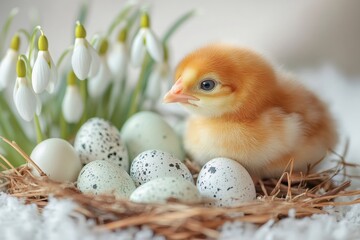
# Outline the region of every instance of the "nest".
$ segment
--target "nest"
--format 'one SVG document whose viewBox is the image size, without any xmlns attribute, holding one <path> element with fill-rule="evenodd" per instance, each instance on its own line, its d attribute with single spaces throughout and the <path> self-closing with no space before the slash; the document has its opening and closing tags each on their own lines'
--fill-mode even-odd
<svg viewBox="0 0 360 240">
<path fill-rule="evenodd" d="M 167 204 L 144 204 L 134 203 L 127 200 L 120 200 L 108 195 L 89 195 L 80 193 L 74 184 L 54 182 L 45 176 L 35 178 L 27 164 L 15 169 L 4 157 L 0 155 L 2 160 L 1 166 L 9 169 L 1 173 L 2 187 L 6 187 L 6 192 L 10 195 L 24 199 L 28 203 L 36 204 L 40 211 L 47 205 L 49 196 L 71 199 L 78 204 L 76 211 L 90 219 L 94 219 L 97 224 L 96 228 L 100 229 L 114 230 L 129 227 L 147 225 L 156 233 L 164 236 L 169 239 L 214 238 L 219 236 L 220 227 L 226 222 L 238 221 L 259 224 L 263 224 L 272 219 L 276 221 L 289 216 L 300 218 L 313 215 L 326 213 L 324 207 L 356 204 L 360 202 L 360 190 L 345 190 L 351 183 L 344 180 L 335 185 L 334 177 L 344 176 L 346 167 L 354 167 L 354 165 L 345 163 L 344 157 L 334 153 L 338 158 L 336 166 L 330 169 L 316 173 L 300 174 L 292 171 L 292 160 L 279 179 L 269 179 L 259 180 L 256 185 L 257 193 L 257 199 L 234 208 L 205 207 L 201 204 L 192 205 L 180 203 L 173 199 L 169 199 Z M 13 142 L 2 139 L 12 146 L 31 164 L 37 167 L 28 156 Z M 199 168 L 188 160 L 187 165 L 196 179 Z M 334 201 L 335 197 L 356 196 L 354 200 L 344 202 Z"/>
</svg>

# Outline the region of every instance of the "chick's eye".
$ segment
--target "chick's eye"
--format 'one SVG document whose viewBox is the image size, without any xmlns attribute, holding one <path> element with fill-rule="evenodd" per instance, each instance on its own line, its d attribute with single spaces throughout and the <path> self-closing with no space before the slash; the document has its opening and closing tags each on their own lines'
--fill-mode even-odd
<svg viewBox="0 0 360 240">
<path fill-rule="evenodd" d="M 210 79 L 206 79 L 208 80 L 205 80 L 200 83 L 200 87 L 201 89 L 206 91 L 210 91 L 214 89 L 216 85 L 215 81 Z"/>
</svg>

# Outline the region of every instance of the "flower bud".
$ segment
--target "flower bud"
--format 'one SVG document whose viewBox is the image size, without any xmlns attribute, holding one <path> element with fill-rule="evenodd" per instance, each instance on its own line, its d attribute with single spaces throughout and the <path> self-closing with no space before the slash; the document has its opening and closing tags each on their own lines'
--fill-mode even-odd
<svg viewBox="0 0 360 240">
<path fill-rule="evenodd" d="M 45 35 L 41 35 L 39 38 L 38 43 L 38 47 L 39 51 L 48 51 L 48 41 Z"/>
<path fill-rule="evenodd" d="M 78 38 L 85 38 L 86 36 L 86 31 L 83 25 L 79 23 L 77 23 L 77 25 L 75 29 L 75 37 Z"/>
<path fill-rule="evenodd" d="M 16 68 L 17 76 L 20 78 L 25 78 L 26 76 L 26 67 L 25 63 L 23 59 L 18 59 Z"/>
<path fill-rule="evenodd" d="M 18 34 L 15 34 L 11 41 L 10 48 L 16 51 L 18 51 L 20 46 L 20 38 Z"/>
</svg>

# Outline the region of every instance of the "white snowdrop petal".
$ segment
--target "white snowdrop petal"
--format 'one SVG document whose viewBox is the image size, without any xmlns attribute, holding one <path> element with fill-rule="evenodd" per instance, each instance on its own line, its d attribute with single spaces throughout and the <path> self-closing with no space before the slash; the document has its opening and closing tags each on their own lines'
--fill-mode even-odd
<svg viewBox="0 0 360 240">
<path fill-rule="evenodd" d="M 41 114 L 42 108 L 42 103 L 40 97 L 33 92 L 35 94 L 36 98 L 36 114 L 39 116 Z"/>
<path fill-rule="evenodd" d="M 0 63 L 0 91 L 8 86 L 11 81 L 15 81 L 16 77 L 16 65 L 18 54 L 18 52 L 12 49 L 8 49 L 7 53 L 3 59 Z"/>
<path fill-rule="evenodd" d="M 39 94 L 43 92 L 46 89 L 49 82 L 50 76 L 50 66 L 48 61 L 45 56 L 45 52 L 43 51 L 39 51 L 38 56 L 35 62 L 32 73 L 32 85 L 35 92 L 35 93 Z"/>
<path fill-rule="evenodd" d="M 75 45 L 72 57 L 72 67 L 75 74 L 80 80 L 85 80 L 88 76 L 92 59 L 87 46 L 86 45 L 86 40 L 77 38 L 75 41 Z"/>
<path fill-rule="evenodd" d="M 56 66 L 51 57 L 50 58 L 50 63 L 51 61 L 50 68 L 50 77 L 48 85 L 46 89 L 49 94 L 50 92 L 50 94 L 54 92 L 55 87 L 57 83 L 57 71 Z"/>
<path fill-rule="evenodd" d="M 101 61 L 100 68 L 97 75 L 89 80 L 88 83 L 88 89 L 89 95 L 93 98 L 97 98 L 103 95 L 110 83 L 111 73 L 111 72 L 107 63 L 106 59 L 102 56 Z"/>
<path fill-rule="evenodd" d="M 17 90 L 18 92 L 20 78 L 16 78 L 15 87 L 14 85 L 13 94 L 13 100 L 15 104 L 16 102 L 16 96 Z"/>
<path fill-rule="evenodd" d="M 117 42 L 113 47 L 113 50 L 112 50 L 108 60 L 109 67 L 115 79 L 119 79 L 121 80 L 126 75 L 127 61 L 127 52 L 126 47 L 124 43 Z"/>
<path fill-rule="evenodd" d="M 158 68 L 155 68 L 154 70 L 149 77 L 148 82 L 146 89 L 146 93 L 145 94 L 147 99 L 149 99 L 153 101 L 157 101 L 157 100 L 161 94 L 161 73 Z"/>
<path fill-rule="evenodd" d="M 96 75 L 98 72 L 99 71 L 101 62 L 100 63 L 100 58 L 96 50 L 88 43 L 88 46 L 89 52 L 91 56 L 91 62 L 88 77 L 92 77 Z"/>
<path fill-rule="evenodd" d="M 24 84 L 20 83 L 15 98 L 15 104 L 18 111 L 20 115 L 23 119 L 27 121 L 31 121 L 33 118 L 36 111 L 37 103 L 37 101 L 34 93 L 29 87 Z"/>
<path fill-rule="evenodd" d="M 158 62 L 162 62 L 163 60 L 163 50 L 162 46 L 160 42 L 155 35 L 151 30 L 152 29 L 148 29 L 146 32 L 146 46 L 149 53 L 154 60 Z"/>
<path fill-rule="evenodd" d="M 82 115 L 84 108 L 83 101 L 79 90 L 77 86 L 68 86 L 62 103 L 62 112 L 66 122 L 71 123 L 77 123 L 80 119 Z"/>
<path fill-rule="evenodd" d="M 134 39 L 131 50 L 131 61 L 133 65 L 133 66 L 137 67 L 141 66 L 143 60 L 146 52 L 146 47 L 145 49 L 144 41 L 145 33 L 146 33 L 145 29 L 140 29 L 140 30 Z"/>
</svg>

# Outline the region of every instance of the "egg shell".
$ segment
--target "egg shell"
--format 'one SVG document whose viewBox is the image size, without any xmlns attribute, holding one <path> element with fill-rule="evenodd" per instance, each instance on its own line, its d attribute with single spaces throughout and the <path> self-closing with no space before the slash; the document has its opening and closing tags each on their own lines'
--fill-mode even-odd
<svg viewBox="0 0 360 240">
<path fill-rule="evenodd" d="M 189 170 L 179 159 L 175 158 L 172 154 L 159 150 L 148 150 L 139 154 L 133 161 L 130 168 L 130 175 L 133 179 L 136 185 L 138 186 L 147 182 L 153 179 L 161 177 L 180 177 L 185 179 L 194 184 L 194 181 L 192 175 Z"/>
<path fill-rule="evenodd" d="M 95 160 L 106 160 L 114 163 L 122 167 L 127 171 L 129 170 L 129 161 L 128 154 L 125 143 L 123 143 L 120 134 L 119 130 L 109 122 L 103 119 L 99 118 L 92 118 L 82 125 L 77 134 L 75 139 L 74 146 L 83 164 L 85 164 Z"/>
<path fill-rule="evenodd" d="M 130 199 L 131 201 L 141 203 L 166 203 L 167 199 L 171 198 L 175 198 L 181 202 L 188 203 L 196 203 L 201 201 L 201 197 L 197 189 L 193 184 L 186 180 L 182 178 L 174 177 L 162 177 L 150 181 L 140 186 L 131 194 Z"/>
<path fill-rule="evenodd" d="M 121 167 L 111 162 L 102 160 L 96 160 L 86 164 L 81 170 L 77 182 L 77 186 L 80 191 L 84 193 L 88 193 L 97 195 L 100 194 L 114 194 L 118 198 L 128 198 L 135 189 L 135 185 L 133 181 L 126 171 Z"/>
<path fill-rule="evenodd" d="M 211 160 L 204 165 L 199 173 L 197 181 L 197 187 L 202 197 L 209 200 L 209 206 L 215 206 L 234 207 L 238 206 L 242 203 L 253 200 L 256 196 L 255 187 L 251 177 L 244 167 L 234 160 L 226 158 L 216 158 Z"/>
<path fill-rule="evenodd" d="M 159 115 L 152 112 L 144 111 L 138 113 L 134 115 L 126 121 L 122 129 L 122 136 L 125 142 L 128 149 L 130 159 L 132 160 L 139 154 L 144 151 L 154 149 L 158 149 L 172 154 L 182 161 L 184 160 L 185 156 L 182 145 L 181 140 L 176 133 L 166 121 Z"/>
<path fill-rule="evenodd" d="M 38 144 L 33 150 L 30 157 L 45 174 L 51 179 L 55 181 L 64 182 L 71 182 L 75 181 L 80 171 L 82 166 L 79 158 L 75 150 L 71 144 L 64 140 L 59 138 L 51 138 L 43 141 Z M 32 170 L 32 173 L 38 176 L 40 175 L 38 171 L 30 164 L 29 165 Z"/>
</svg>

